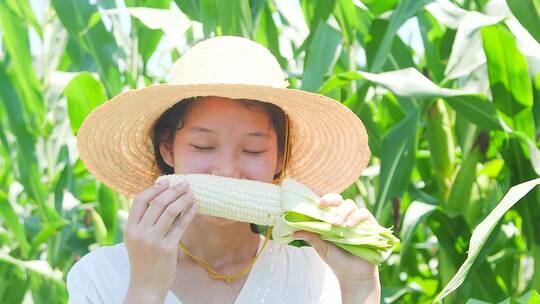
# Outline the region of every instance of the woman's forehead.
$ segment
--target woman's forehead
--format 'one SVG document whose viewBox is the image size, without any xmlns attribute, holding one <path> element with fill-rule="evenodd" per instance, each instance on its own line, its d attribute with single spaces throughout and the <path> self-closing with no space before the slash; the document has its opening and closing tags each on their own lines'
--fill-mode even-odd
<svg viewBox="0 0 540 304">
<path fill-rule="evenodd" d="M 205 127 L 198 126 L 194 126 L 192 127 L 187 127 L 186 126 L 185 131 L 192 134 L 204 134 L 215 135 L 220 133 L 220 129 L 212 129 Z M 243 135 L 253 138 L 257 138 L 266 139 L 271 137 L 271 134 L 268 132 L 257 131 L 247 130 Z"/>
<path fill-rule="evenodd" d="M 194 103 L 187 112 L 184 123 L 187 129 L 194 128 L 199 128 L 194 130 L 205 132 L 201 129 L 210 129 L 214 126 L 232 125 L 240 127 L 245 126 L 251 128 L 261 129 L 261 131 L 268 131 L 270 128 L 270 119 L 268 114 L 263 107 L 253 103 L 246 104 L 239 100 L 235 100 L 221 97 L 206 97 Z"/>
</svg>

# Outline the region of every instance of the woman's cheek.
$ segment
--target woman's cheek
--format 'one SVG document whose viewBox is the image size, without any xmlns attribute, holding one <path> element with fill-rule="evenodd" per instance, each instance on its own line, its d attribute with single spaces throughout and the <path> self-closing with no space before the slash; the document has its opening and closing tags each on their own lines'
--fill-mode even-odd
<svg viewBox="0 0 540 304">
<path fill-rule="evenodd" d="M 247 177 L 247 178 L 261 181 L 270 182 L 272 181 L 274 174 L 276 161 L 269 155 L 257 157 L 250 156 L 246 156 L 243 161 L 242 170 Z"/>
<path fill-rule="evenodd" d="M 179 153 L 177 158 L 175 156 L 175 172 L 186 173 L 203 173 L 208 172 L 211 165 L 213 161 L 213 157 L 211 154 L 207 154 L 194 152 L 183 151 L 183 153 Z"/>
</svg>

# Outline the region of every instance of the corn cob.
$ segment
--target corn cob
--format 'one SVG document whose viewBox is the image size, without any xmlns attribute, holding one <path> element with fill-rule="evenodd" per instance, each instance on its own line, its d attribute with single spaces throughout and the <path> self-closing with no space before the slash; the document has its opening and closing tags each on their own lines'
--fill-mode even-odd
<svg viewBox="0 0 540 304">
<path fill-rule="evenodd" d="M 193 174 L 160 176 L 156 182 L 167 178 L 171 187 L 183 180 L 188 181 L 201 214 L 216 216 L 238 221 L 254 223 L 261 225 L 273 226 L 272 237 L 277 242 L 286 244 L 293 241 L 293 232 L 300 230 L 304 230 L 318 233 L 322 239 L 331 242 L 335 245 L 374 264 L 379 264 L 385 259 L 384 255 L 390 251 L 399 241 L 390 230 L 370 221 L 363 221 L 352 227 L 336 226 L 332 224 L 337 216 L 336 207 L 319 205 L 320 197 L 304 185 L 290 178 L 285 179 L 281 186 L 257 181 L 201 174 Z"/>
<path fill-rule="evenodd" d="M 437 173 L 435 177 L 441 188 L 441 192 L 443 200 L 447 199 L 451 185 L 449 181 L 454 170 L 455 162 L 454 152 L 455 154 L 454 137 L 451 129 L 451 125 L 448 111 L 442 99 L 438 99 L 431 107 L 427 114 L 426 136 L 430 149 L 433 163 Z"/>
<path fill-rule="evenodd" d="M 159 176 L 158 181 L 164 179 L 168 179 L 170 187 L 184 180 L 187 180 L 192 191 L 200 213 L 208 215 L 221 217 L 237 221 L 248 222 L 261 225 L 272 226 L 281 214 L 280 199 L 280 187 L 277 185 L 250 180 L 216 176 L 212 175 L 199 174 L 173 175 Z"/>
</svg>

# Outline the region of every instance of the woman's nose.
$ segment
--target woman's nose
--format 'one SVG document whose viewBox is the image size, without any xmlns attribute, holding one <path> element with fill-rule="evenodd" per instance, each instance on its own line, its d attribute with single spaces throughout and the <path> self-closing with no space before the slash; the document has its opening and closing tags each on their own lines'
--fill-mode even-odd
<svg viewBox="0 0 540 304">
<path fill-rule="evenodd" d="M 239 162 L 234 155 L 223 155 L 218 158 L 216 162 L 212 168 L 211 173 L 213 175 L 228 177 L 239 178 L 241 177 L 241 172 Z"/>
</svg>

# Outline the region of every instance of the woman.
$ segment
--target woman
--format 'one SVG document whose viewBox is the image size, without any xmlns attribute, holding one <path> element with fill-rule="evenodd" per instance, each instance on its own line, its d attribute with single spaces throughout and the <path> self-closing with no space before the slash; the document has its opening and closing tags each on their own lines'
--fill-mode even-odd
<svg viewBox="0 0 540 304">
<path fill-rule="evenodd" d="M 261 46 L 246 39 L 235 37 L 217 37 L 199 43 L 177 61 L 172 70 L 170 84 L 146 88 L 121 94 L 97 109 L 86 119 L 77 136 L 80 155 L 88 169 L 101 181 L 118 191 L 135 197 L 124 232 L 125 244 L 100 248 L 83 257 L 68 274 L 68 290 L 73 303 L 317 303 L 380 303 L 380 287 L 377 267 L 349 254 L 306 231 L 297 232 L 296 237 L 310 243 L 312 247 L 296 247 L 277 244 L 254 233 L 249 224 L 199 214 L 187 182 L 170 188 L 167 184 L 152 184 L 159 175 L 174 173 L 201 173 L 279 183 L 284 176 L 293 177 L 324 195 L 321 204 L 337 206 L 340 215 L 336 220 L 336 225 L 353 225 L 362 220 L 374 220 L 366 209 L 359 209 L 353 201 L 345 200 L 337 193 L 356 180 L 370 157 L 365 130 L 359 119 L 344 106 L 323 96 L 285 88 L 280 68 L 273 56 Z"/>
</svg>

